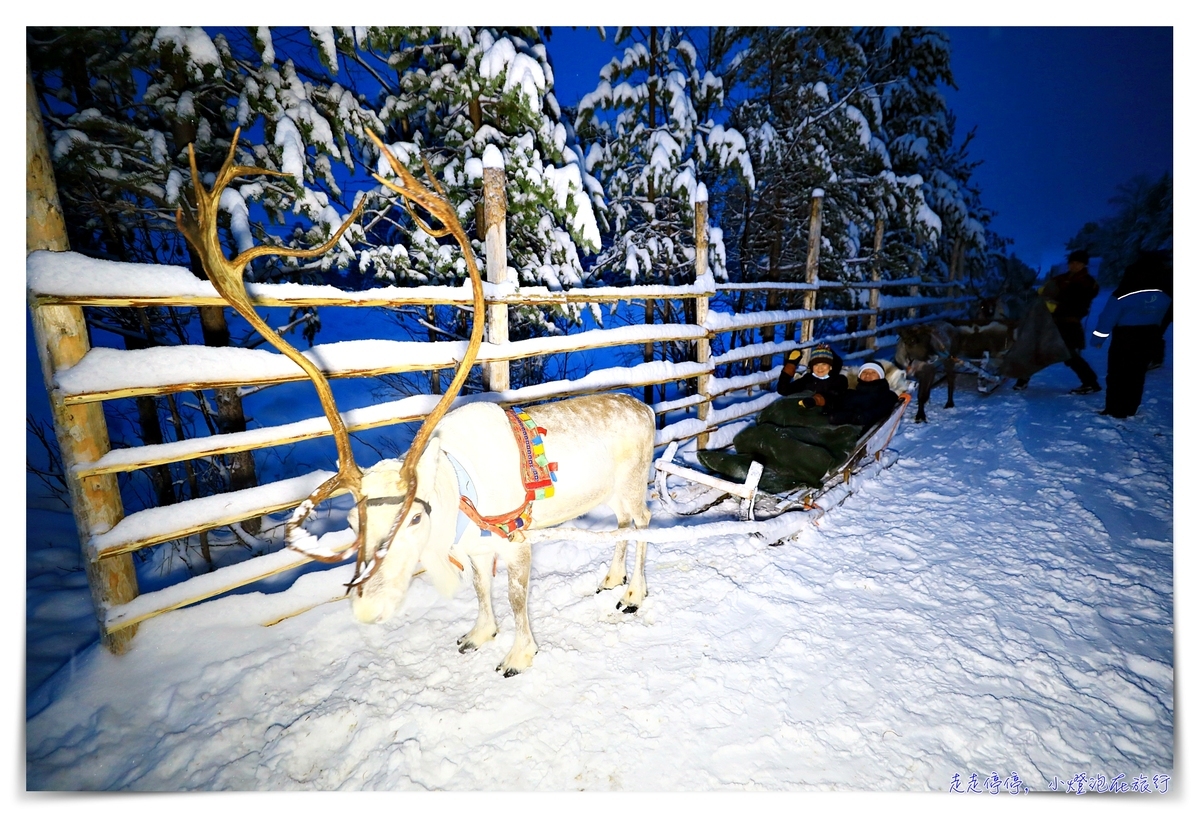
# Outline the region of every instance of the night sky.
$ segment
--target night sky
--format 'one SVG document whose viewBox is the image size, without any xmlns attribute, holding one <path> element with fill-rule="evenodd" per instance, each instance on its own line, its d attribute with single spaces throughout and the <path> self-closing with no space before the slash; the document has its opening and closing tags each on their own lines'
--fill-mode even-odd
<svg viewBox="0 0 1200 818">
<path fill-rule="evenodd" d="M 985 205 L 997 213 L 992 228 L 1015 241 L 1009 250 L 1028 263 L 1044 270 L 1065 260 L 1065 244 L 1086 223 L 1110 215 L 1117 187 L 1139 174 L 1154 176 L 1173 171 L 1173 31 L 1167 27 L 1071 28 L 1063 27 L 945 28 L 951 39 L 952 69 L 958 90 L 946 88 L 947 102 L 958 119 L 957 136 L 960 141 L 972 126 L 978 127 L 969 156 L 984 163 L 975 171 Z M 611 40 L 603 43 L 593 30 L 554 28 L 549 45 L 559 102 L 569 106 L 595 87 L 598 70 L 615 54 Z"/>
</svg>

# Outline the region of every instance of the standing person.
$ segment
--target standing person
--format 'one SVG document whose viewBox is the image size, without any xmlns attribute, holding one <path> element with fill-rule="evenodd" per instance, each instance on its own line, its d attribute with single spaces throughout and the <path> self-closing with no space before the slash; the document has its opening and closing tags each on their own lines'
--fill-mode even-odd
<svg viewBox="0 0 1200 818">
<path fill-rule="evenodd" d="M 820 343 L 813 348 L 809 358 L 808 371 L 798 379 L 793 380 L 801 354 L 799 349 L 792 350 L 788 354 L 777 384 L 777 393 L 786 396 L 807 390 L 828 398 L 836 404 L 848 388 L 848 381 L 845 375 L 841 373 L 843 363 L 840 357 L 828 344 Z"/>
<path fill-rule="evenodd" d="M 1098 347 L 1111 336 L 1106 377 L 1106 402 L 1101 414 L 1123 419 L 1137 413 L 1143 395 L 1146 373 L 1153 358 L 1172 299 L 1165 291 L 1166 269 L 1163 259 L 1159 254 L 1141 253 L 1135 263 L 1126 268 L 1125 274 L 1102 311 L 1093 334 L 1093 345 Z"/>
<path fill-rule="evenodd" d="M 1086 250 L 1074 250 L 1068 257 L 1068 272 L 1052 277 L 1039 291 L 1052 313 L 1053 320 L 1072 356 L 1064 363 L 1072 369 L 1081 381 L 1081 385 L 1069 392 L 1076 395 L 1083 395 L 1102 391 L 1096 374 L 1080 354 L 1086 345 L 1083 328 L 1083 322 L 1089 312 L 1093 300 L 1099 292 L 1098 284 L 1088 271 L 1089 255 Z M 1021 378 L 1014 385 L 1014 389 L 1023 390 L 1028 386 L 1029 378 Z"/>
<path fill-rule="evenodd" d="M 1159 288 L 1171 299 L 1171 303 L 1159 325 L 1159 335 L 1155 343 L 1148 370 L 1152 370 L 1161 367 L 1165 360 L 1165 334 L 1173 319 L 1173 279 L 1169 254 L 1163 251 L 1144 251 L 1140 253 L 1138 261 L 1145 261 L 1149 265 L 1150 279 L 1142 284 L 1140 288 Z"/>
</svg>

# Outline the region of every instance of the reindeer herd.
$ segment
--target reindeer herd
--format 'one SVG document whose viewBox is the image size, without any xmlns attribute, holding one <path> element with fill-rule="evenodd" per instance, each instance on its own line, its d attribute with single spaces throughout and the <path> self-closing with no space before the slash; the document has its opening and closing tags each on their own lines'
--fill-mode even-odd
<svg viewBox="0 0 1200 818">
<path fill-rule="evenodd" d="M 355 462 L 347 431 L 324 373 L 257 316 L 242 278 L 247 264 L 262 256 L 316 257 L 329 251 L 363 212 L 365 195 L 326 244 L 307 250 L 255 245 L 229 260 L 218 237 L 217 218 L 222 192 L 238 177 L 282 172 L 233 164 L 239 131 L 210 190 L 203 185 L 191 145 L 192 200 L 177 210 L 177 223 L 219 294 L 274 346 L 303 369 L 313 383 L 337 446 L 338 471 L 297 508 L 284 529 L 288 546 L 322 562 L 338 562 L 355 554 L 355 570 L 347 589 L 354 617 L 363 624 L 387 621 L 401 606 L 419 566 L 442 594 L 452 595 L 469 563 L 479 608 L 474 626 L 457 641 L 460 652 L 477 649 L 498 635 L 491 590 L 498 560 L 504 560 L 516 631 L 511 649 L 496 669 L 506 677 L 528 670 L 537 651 L 528 616 L 531 547 L 525 532 L 566 522 L 605 504 L 614 511 L 619 528 L 646 529 L 651 519 L 645 496 L 655 442 L 654 412 L 642 402 L 623 394 L 594 395 L 530 407 L 524 415 L 537 431 L 541 455 L 555 468 L 554 491 L 535 495 L 521 482 L 522 441 L 513 435 L 505 409 L 494 403 L 473 403 L 449 412 L 475 360 L 483 337 L 484 298 L 481 278 L 466 234 L 448 198 L 425 163 L 432 190 L 416 179 L 374 133 L 366 131 L 382 157 L 386 158 L 395 179 L 372 174 L 383 187 L 395 194 L 421 228 L 435 237 L 453 237 L 462 252 L 472 285 L 474 317 L 467 351 L 445 393 L 422 424 L 403 458 L 382 461 L 363 472 Z M 953 407 L 955 363 L 984 354 L 1001 355 L 1012 343 L 1012 328 L 999 320 L 982 324 L 941 322 L 902 331 L 895 359 L 919 382 L 917 422 L 922 422 L 937 363 L 945 364 L 949 394 L 946 408 Z M 302 527 L 319 504 L 348 491 L 355 500 L 349 516 L 353 545 L 328 550 Z M 637 541 L 633 575 L 626 573 L 626 540 L 617 538 L 611 565 L 598 590 L 628 586 L 616 607 L 627 614 L 636 612 L 647 594 L 645 574 L 646 541 Z"/>
</svg>

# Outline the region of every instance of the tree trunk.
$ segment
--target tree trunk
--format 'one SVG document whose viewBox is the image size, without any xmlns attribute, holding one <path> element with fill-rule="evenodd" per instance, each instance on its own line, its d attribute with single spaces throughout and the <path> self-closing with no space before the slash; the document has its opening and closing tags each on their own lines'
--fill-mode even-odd
<svg viewBox="0 0 1200 818">
<path fill-rule="evenodd" d="M 771 233 L 772 237 L 768 257 L 767 281 L 776 282 L 781 281 L 781 274 L 779 269 L 782 253 L 782 244 L 781 240 L 782 224 L 777 209 L 772 208 L 771 220 L 772 228 Z M 770 311 L 779 309 L 781 300 L 781 290 L 768 290 L 766 299 L 765 310 Z M 773 343 L 775 339 L 775 328 L 773 324 L 760 329 L 760 338 L 762 343 Z M 760 371 L 767 371 L 771 369 L 773 362 L 774 355 L 764 355 L 760 360 Z"/>
<path fill-rule="evenodd" d="M 77 363 L 90 348 L 81 307 L 41 307 L 33 310 L 34 334 L 46 389 L 49 393 L 55 431 L 60 450 L 87 579 L 94 606 L 101 643 L 114 654 L 126 653 L 137 630 L 135 626 L 108 633 L 104 623 L 109 608 L 133 600 L 138 594 L 137 579 L 129 553 L 93 561 L 86 551 L 92 533 L 109 531 L 123 516 L 123 508 L 114 474 L 77 478 L 73 468 L 76 463 L 95 461 L 109 450 L 108 430 L 99 404 L 65 405 L 52 388 L 54 374 Z M 69 249 L 65 227 L 37 99 L 27 61 L 26 159 L 27 163 L 27 253 L 37 250 L 65 251 Z"/>
<path fill-rule="evenodd" d="M 241 399 L 235 388 L 214 389 L 217 411 L 218 432 L 223 434 L 245 431 L 247 427 Z M 205 345 L 211 347 L 229 347 L 230 335 L 223 306 L 199 307 L 202 332 Z M 256 470 L 252 451 L 243 451 L 227 455 L 231 490 L 239 490 L 257 486 Z M 255 517 L 241 522 L 242 528 L 251 535 L 261 532 L 261 518 Z M 192 255 L 190 263 L 191 270 L 202 278 L 207 279 L 199 260 Z"/>
</svg>

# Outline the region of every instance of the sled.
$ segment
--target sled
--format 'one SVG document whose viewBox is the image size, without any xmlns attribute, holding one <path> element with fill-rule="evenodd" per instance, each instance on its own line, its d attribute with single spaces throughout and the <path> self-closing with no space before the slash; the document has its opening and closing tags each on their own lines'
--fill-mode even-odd
<svg viewBox="0 0 1200 818">
<path fill-rule="evenodd" d="M 993 360 L 986 352 L 983 357 L 978 359 L 954 358 L 955 370 L 969 372 L 977 377 L 976 387 L 977 392 L 984 395 L 991 394 L 1001 385 L 1005 378 L 1000 372 L 1001 357 Z"/>
<path fill-rule="evenodd" d="M 819 487 L 803 487 L 781 494 L 760 491 L 758 484 L 763 470 L 762 464 L 756 461 L 751 464 L 744 482 L 730 481 L 675 462 L 679 443 L 672 441 L 655 463 L 657 492 L 662 505 L 677 516 L 691 516 L 707 510 L 730 498 L 737 498 L 741 519 L 747 521 L 770 519 L 792 510 L 812 511 L 820 514 L 843 501 L 853 491 L 852 478 L 873 468 L 875 473 L 895 462 L 894 452 L 889 458 L 887 449 L 902 420 L 912 397 L 905 391 L 890 415 L 864 431 L 846 459 L 839 465 L 829 470 Z M 681 478 L 691 484 L 672 491 L 667 485 L 668 475 Z"/>
</svg>

